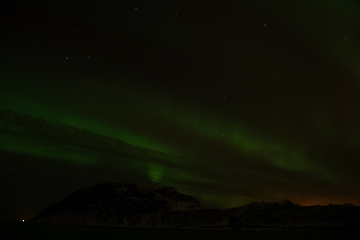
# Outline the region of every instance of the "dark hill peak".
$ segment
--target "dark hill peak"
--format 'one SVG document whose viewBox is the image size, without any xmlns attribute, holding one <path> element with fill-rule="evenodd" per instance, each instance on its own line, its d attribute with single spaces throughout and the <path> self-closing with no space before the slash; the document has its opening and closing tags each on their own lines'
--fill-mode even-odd
<svg viewBox="0 0 360 240">
<path fill-rule="evenodd" d="M 256 202 L 240 207 L 221 210 L 213 209 L 202 209 L 198 200 L 193 197 L 182 194 L 172 187 L 156 187 L 139 184 L 119 183 L 111 183 L 107 182 L 95 185 L 75 192 L 60 202 L 52 205 L 30 221 L 41 223 L 87 225 L 152 228 L 233 229 L 278 229 L 311 228 L 337 228 L 358 229 L 360 225 L 360 207 L 353 206 L 352 204 L 303 207 L 288 200 L 277 202 Z"/>
<path fill-rule="evenodd" d="M 198 200 L 193 197 L 182 194 L 172 187 L 156 187 L 139 184 L 121 183 L 112 183 L 109 182 L 105 183 L 97 184 L 92 187 L 79 190 L 71 194 L 59 203 L 53 204 L 31 220 L 37 222 L 73 224 L 110 225 L 114 225 L 127 226 L 128 221 L 136 221 L 133 219 L 142 216 L 148 216 L 162 211 L 189 210 L 201 209 L 201 205 Z"/>
<path fill-rule="evenodd" d="M 238 216 L 246 212 L 253 211 L 272 210 L 285 209 L 290 208 L 301 207 L 301 205 L 292 202 L 288 200 L 283 200 L 279 202 L 254 202 L 243 206 L 231 208 L 224 210 L 226 211 L 230 214 L 236 216 Z"/>
<path fill-rule="evenodd" d="M 178 192 L 175 188 L 171 187 L 157 187 L 140 184 L 122 183 L 112 183 L 109 182 L 105 183 L 97 184 L 90 188 L 79 190 L 92 197 L 96 196 L 101 197 L 105 196 L 116 199 L 125 198 L 143 200 L 141 201 L 147 200 L 151 201 L 154 206 L 159 209 L 174 210 L 180 210 L 201 209 L 201 205 L 199 201 L 193 197 L 182 194 Z"/>
</svg>

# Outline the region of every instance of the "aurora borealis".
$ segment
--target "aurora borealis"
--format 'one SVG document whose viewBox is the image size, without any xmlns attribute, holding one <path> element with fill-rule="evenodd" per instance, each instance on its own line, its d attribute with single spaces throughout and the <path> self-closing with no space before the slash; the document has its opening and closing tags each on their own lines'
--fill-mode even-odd
<svg viewBox="0 0 360 240">
<path fill-rule="evenodd" d="M 360 174 L 360 111 L 360 5 L 354 0 L 285 1 L 247 0 L 208 1 L 205 5 L 197 1 L 7 1 L 1 5 L 0 74 L 0 152 L 1 198 L 0 219 L 29 219 L 51 204 L 79 189 L 108 181 L 138 183 L 160 186 L 172 186 L 181 192 L 198 198 L 205 208 L 220 208 L 239 206 L 255 201 L 279 201 L 285 199 L 305 205 L 351 202 L 360 205 Z"/>
</svg>

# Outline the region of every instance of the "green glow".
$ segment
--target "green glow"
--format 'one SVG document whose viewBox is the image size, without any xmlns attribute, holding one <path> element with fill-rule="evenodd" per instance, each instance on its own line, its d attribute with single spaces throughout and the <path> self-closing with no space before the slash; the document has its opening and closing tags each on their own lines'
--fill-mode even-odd
<svg viewBox="0 0 360 240">
<path fill-rule="evenodd" d="M 0 137 L 0 149 L 5 151 L 9 151 L 13 152 L 42 158 L 53 159 L 65 160 L 75 164 L 90 165 L 98 165 L 101 163 L 94 156 L 94 152 L 84 150 L 72 147 L 57 145 L 51 145 L 37 141 L 20 139 L 12 136 L 1 134 Z"/>
<path fill-rule="evenodd" d="M 73 127 L 85 129 L 98 134 L 120 140 L 124 141 L 132 145 L 141 147 L 155 151 L 166 153 L 174 153 L 169 148 L 162 145 L 153 141 L 149 138 L 144 136 L 141 137 L 137 135 L 124 130 L 119 130 L 116 128 L 111 126 L 107 126 L 91 120 L 75 116 L 67 115 L 63 117 L 62 123 Z"/>
<path fill-rule="evenodd" d="M 255 201 L 257 197 L 271 198 L 307 195 L 312 196 L 356 195 L 356 169 L 360 146 L 359 104 L 360 70 L 360 50 L 358 28 L 360 21 L 360 5 L 354 0 L 290 1 L 283 5 L 281 1 L 253 0 L 249 1 L 233 1 L 232 7 L 246 9 L 257 21 L 242 22 L 245 16 L 231 10 L 215 27 L 202 19 L 208 14 L 199 12 L 200 20 L 185 8 L 177 16 L 145 7 L 148 13 L 155 12 L 147 24 L 142 24 L 141 7 L 132 14 L 108 14 L 93 28 L 63 31 L 72 35 L 57 38 L 50 45 L 36 44 L 40 38 L 27 28 L 21 29 L 27 42 L 14 41 L 11 35 L 3 40 L 5 53 L 0 57 L 6 66 L 0 71 L 0 110 L 9 109 L 22 115 L 27 114 L 20 123 L 6 118 L 3 126 L 0 118 L 0 151 L 17 153 L 35 157 L 21 157 L 20 161 L 49 162 L 48 166 L 73 166 L 89 175 L 92 181 L 115 180 L 141 181 L 158 185 L 172 186 L 184 193 L 195 196 L 202 203 L 222 208 L 234 207 Z M 122 49 L 123 44 L 109 43 L 109 49 L 95 38 L 100 25 L 110 25 L 110 29 L 122 29 L 124 43 L 131 41 L 136 43 Z M 153 67 L 147 60 L 155 50 L 159 53 Z M 35 32 L 47 26 L 35 23 Z M 190 20 L 194 20 L 194 27 L 185 26 Z M 24 169 L 29 176 L 36 170 Z M 210 9 L 217 13 L 216 5 L 211 4 Z M 93 13 L 85 16 L 91 22 Z M 92 39 L 87 43 L 86 31 Z M 16 170 L 16 154 L 7 154 L 15 157 L 14 164 Z M 233 22 L 238 16 L 240 23 Z M 114 59 L 119 52 L 122 57 Z M 200 26 L 204 31 L 196 31 Z"/>
<path fill-rule="evenodd" d="M 239 154 L 254 158 L 255 157 L 263 159 L 278 167 L 295 172 L 307 172 L 323 176 L 323 179 L 333 182 L 339 182 L 340 180 L 339 176 L 325 166 L 321 166 L 308 157 L 306 151 L 306 146 L 293 146 L 285 142 L 273 141 L 259 137 L 260 135 L 240 123 L 236 125 L 228 124 L 224 121 L 217 120 L 217 118 L 209 114 L 203 114 L 207 116 L 211 116 L 211 122 L 206 118 L 202 118 L 200 114 L 191 114 L 183 108 L 181 112 L 171 108 L 166 104 L 163 114 L 171 122 L 175 122 L 179 125 L 194 132 L 193 136 L 203 136 L 208 139 L 212 139 L 221 143 L 225 143 L 239 150 Z M 323 128 L 324 133 L 331 130 L 330 122 L 328 126 L 324 126 Z"/>
<path fill-rule="evenodd" d="M 289 152 L 285 152 L 271 153 L 264 155 L 264 157 L 275 165 L 282 168 L 292 171 L 305 172 L 315 172 L 315 173 L 319 171 L 318 167 L 316 167 L 308 160 L 306 155 L 304 151 L 296 150 L 298 151 L 294 150 Z"/>
<path fill-rule="evenodd" d="M 94 133 L 120 140 L 124 141 L 132 145 L 141 147 L 156 151 L 175 154 L 174 150 L 171 150 L 163 144 L 158 143 L 149 137 L 144 136 L 140 136 L 119 128 L 102 124 L 93 120 L 76 115 L 70 115 L 67 113 L 51 109 L 41 104 L 31 101 L 26 100 L 19 97 L 7 94 L 2 94 L 0 97 L 6 101 L 5 105 L 1 105 L 0 110 L 4 110 L 9 109 L 20 113 L 24 113 L 36 117 L 43 118 L 49 121 L 64 124 L 81 129 L 85 129 Z"/>
<path fill-rule="evenodd" d="M 196 181 L 200 181 L 205 184 L 206 180 L 207 179 L 200 178 L 195 176 L 194 177 L 192 173 L 185 170 L 172 168 L 173 167 L 167 167 L 163 165 L 155 163 L 149 163 L 148 166 L 148 174 L 152 181 L 157 183 L 161 183 L 169 186 L 176 187 L 181 186 L 176 182 L 181 181 L 192 182 Z"/>
<path fill-rule="evenodd" d="M 263 156 L 264 153 L 269 152 L 283 152 L 286 147 L 286 144 L 276 143 L 269 143 L 264 139 L 258 136 L 257 132 L 252 132 L 248 127 L 242 126 L 240 122 L 236 125 L 228 124 L 223 121 L 217 120 L 217 117 L 211 116 L 212 121 L 208 121 L 199 115 L 193 115 L 188 113 L 184 110 L 177 113 L 168 113 L 168 108 L 166 111 L 166 116 L 173 118 L 168 121 L 178 122 L 176 123 L 190 129 L 196 133 L 193 135 L 201 135 L 207 137 L 207 138 L 216 140 L 220 142 L 225 142 L 233 146 L 238 149 L 243 153 L 249 156 Z M 209 116 L 211 114 L 206 114 Z"/>
<path fill-rule="evenodd" d="M 0 93 L 0 98 L 3 102 L 4 103 L 0 105 L 0 110 L 5 111 L 3 110 L 9 109 L 13 111 L 21 113 L 30 115 L 34 117 L 43 118 L 49 121 L 61 121 L 61 117 L 64 113 L 57 111 L 51 109 L 43 106 L 24 98 L 18 97 L 18 96 L 5 93 Z"/>
<path fill-rule="evenodd" d="M 164 170 L 164 167 L 158 164 L 150 163 L 148 165 L 148 174 L 150 178 L 153 182 L 160 182 L 162 179 L 163 174 Z"/>
<path fill-rule="evenodd" d="M 358 4 L 351 0 L 335 0 L 331 1 L 325 0 L 320 0 L 315 4 L 306 1 L 292 2 L 295 4 L 290 8 L 285 8 L 285 5 L 277 9 L 277 14 L 288 20 L 292 27 L 313 46 L 315 41 L 320 44 L 318 51 L 322 51 L 334 62 L 340 65 L 355 77 L 355 79 L 360 79 L 360 69 L 358 65 L 360 61 L 360 49 L 358 44 L 359 40 L 358 36 L 353 34 L 349 36 L 349 32 L 353 33 L 354 20 L 359 19 L 360 13 L 360 8 L 354 6 Z M 265 0 L 257 0 L 259 6 L 264 8 L 273 9 L 272 2 Z M 344 21 L 349 21 L 348 28 L 346 27 L 346 22 L 339 24 L 338 19 L 340 18 Z M 319 15 L 319 9 L 321 9 L 322 15 Z M 360 81 L 356 81 L 359 85 Z"/>
<path fill-rule="evenodd" d="M 251 135 L 246 133 L 230 132 L 229 135 L 230 140 L 229 140 L 232 145 L 243 151 L 254 154 L 258 153 L 259 151 L 264 152 L 268 148 L 266 148 L 264 143 L 260 140 L 250 136 Z"/>
<path fill-rule="evenodd" d="M 274 161 L 277 166 L 294 171 L 306 171 L 310 172 L 317 171 L 317 169 L 314 169 L 312 165 L 306 158 L 306 154 L 302 151 L 293 151 L 286 155 L 285 153 L 281 154 L 281 156 L 275 156 L 275 158 L 272 157 L 271 154 L 267 155 L 269 160 Z"/>
<path fill-rule="evenodd" d="M 208 113 L 193 113 L 189 112 L 186 108 L 179 109 L 171 108 L 169 104 L 166 104 L 160 114 L 170 122 L 173 122 L 193 132 L 195 136 L 197 135 L 204 136 L 210 139 L 214 139 L 222 142 L 226 142 L 245 152 L 251 152 L 254 154 L 259 151 L 263 151 L 267 144 L 259 138 L 258 138 L 256 133 L 251 133 L 246 126 L 242 126 L 241 123 L 234 125 L 226 123 L 226 120 L 218 120 L 218 118 L 212 114 Z M 205 115 L 206 117 L 201 117 Z"/>
<path fill-rule="evenodd" d="M 136 100 L 137 105 L 141 102 L 144 107 L 151 110 L 146 114 L 151 114 L 153 118 L 158 119 L 174 128 L 181 127 L 184 131 L 184 140 L 189 134 L 199 141 L 210 141 L 212 144 L 217 142 L 221 145 L 227 145 L 239 150 L 239 156 L 263 159 L 276 166 L 290 171 L 303 172 L 320 173 L 322 168 L 311 163 L 312 161 L 306 155 L 306 146 L 292 146 L 285 142 L 275 141 L 261 137 L 261 134 L 239 122 L 235 124 L 231 124 L 229 119 L 225 116 L 221 119 L 208 112 L 203 109 L 201 111 L 189 110 L 189 107 L 185 104 L 174 106 L 160 98 L 154 98 L 153 101 Z M 78 114 L 71 114 L 48 108 L 43 104 L 39 104 L 35 101 L 29 101 L 16 96 L 6 94 L 2 94 L 1 98 L 6 100 L 7 108 L 51 121 L 60 123 L 81 129 L 85 129 L 95 133 L 115 139 L 124 141 L 132 145 L 159 152 L 175 156 L 183 155 L 187 158 L 192 158 L 196 161 L 203 153 L 196 154 L 192 147 L 188 148 L 185 145 L 182 151 L 176 150 L 179 144 L 173 139 L 165 144 L 153 141 L 152 137 L 147 135 L 140 136 L 120 128 L 105 124 L 99 122 L 85 117 Z M 170 181 L 175 182 L 176 178 L 180 179 L 180 175 L 184 178 L 188 179 L 196 177 L 180 173 L 163 166 L 165 162 L 161 163 L 153 163 L 148 166 L 148 174 L 153 182 L 160 182 Z M 327 172 L 327 179 L 336 179 L 333 173 Z M 176 158 L 165 158 L 164 161 L 170 161 L 176 162 Z M 328 126 L 322 131 L 326 132 L 332 127 Z M 161 158 L 160 155 L 153 158 Z M 172 171 L 172 177 L 168 174 Z M 206 181 L 205 178 L 199 181 Z"/>
<path fill-rule="evenodd" d="M 165 102 L 161 103 L 156 100 L 152 103 L 158 107 L 151 113 L 158 117 L 160 116 L 170 124 L 181 127 L 197 138 L 210 140 L 231 146 L 239 150 L 239 155 L 264 159 L 274 165 L 287 170 L 301 172 L 321 173 L 322 168 L 319 166 L 314 166 L 306 155 L 305 147 L 295 146 L 280 142 L 269 142 L 269 140 L 262 138 L 258 134 L 241 123 L 233 124 L 228 124 L 226 119 L 220 120 L 216 117 L 208 113 L 202 112 L 201 114 L 188 111 L 186 107 L 180 108 L 171 107 L 169 103 Z M 138 146 L 155 151 L 165 153 L 176 156 L 179 152 L 170 147 L 176 145 L 176 142 L 169 142 L 166 146 L 152 141 L 150 137 L 137 135 L 108 125 L 101 124 L 93 120 L 71 114 L 61 113 L 38 104 L 24 100 L 20 98 L 3 95 L 2 97 L 13 103 L 8 106 L 17 111 L 21 111 L 29 114 L 33 113 L 37 117 L 41 117 L 55 122 L 59 122 L 73 127 L 85 129 L 98 134 L 127 142 L 135 146 Z M 175 176 L 182 175 L 164 167 L 162 163 L 153 163 L 148 166 L 148 176 L 155 182 L 166 181 L 170 180 L 175 183 Z M 194 156 L 193 149 L 190 148 L 187 153 L 183 152 L 187 157 Z M 336 179 L 333 173 L 327 172 L 327 179 Z M 68 152 L 66 156 L 57 155 L 69 159 L 73 159 L 77 156 L 71 157 Z M 165 158 L 164 161 L 176 161 L 176 158 Z M 38 149 L 37 154 L 44 152 L 44 149 Z M 173 172 L 173 176 L 169 177 L 168 172 Z M 161 158 L 160 154 L 154 158 Z M 35 155 L 35 149 L 31 152 Z M 151 109 L 151 106 L 144 105 Z M 201 153 L 197 157 L 201 157 Z"/>
</svg>

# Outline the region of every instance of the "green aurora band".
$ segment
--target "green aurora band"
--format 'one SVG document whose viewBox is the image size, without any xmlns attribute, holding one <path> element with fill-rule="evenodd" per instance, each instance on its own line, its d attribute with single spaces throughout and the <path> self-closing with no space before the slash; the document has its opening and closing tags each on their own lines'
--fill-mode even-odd
<svg viewBox="0 0 360 240">
<path fill-rule="evenodd" d="M 337 16 L 360 23 L 360 8 L 353 8 L 353 1 L 318 1 L 315 7 L 312 2 L 300 1 L 292 3 L 292 8 L 283 3 L 276 9 L 272 7 L 272 1 L 259 0 L 253 1 L 253 10 L 269 14 L 267 9 L 273 9 L 270 14 L 282 18 L 313 52 L 326 59 L 348 76 L 344 89 L 339 78 L 339 98 L 327 102 L 324 96 L 338 93 L 321 89 L 318 96 L 298 98 L 287 103 L 286 96 L 274 107 L 262 111 L 265 120 L 269 125 L 262 127 L 244 120 L 232 112 L 234 106 L 206 103 L 211 97 L 206 96 L 202 103 L 199 96 L 187 96 L 186 100 L 176 92 L 157 94 L 158 89 L 150 93 L 127 79 L 120 83 L 98 86 L 84 80 L 77 80 L 77 74 L 70 77 L 47 70 L 32 75 L 40 84 L 33 83 L 28 69 L 22 75 L 9 70 L 1 70 L 0 77 L 6 80 L 0 83 L 0 110 L 4 112 L 8 109 L 21 115 L 26 114 L 35 119 L 17 124 L 0 123 L 0 150 L 47 159 L 60 160 L 71 164 L 84 166 L 105 167 L 109 164 L 106 159 L 112 159 L 123 167 L 140 175 L 145 175 L 155 184 L 172 186 L 184 193 L 194 195 L 202 202 L 209 202 L 226 207 L 238 206 L 263 197 L 252 193 L 228 194 L 240 188 L 231 180 L 242 174 L 250 178 L 252 173 L 245 174 L 243 170 L 251 164 L 276 171 L 282 174 L 277 181 L 290 188 L 286 178 L 290 175 L 303 176 L 304 182 L 317 178 L 321 179 L 321 184 L 354 184 L 346 173 L 327 163 L 328 158 L 332 157 L 331 146 L 341 145 L 357 153 L 360 146 L 360 126 L 356 120 L 359 98 L 360 60 L 359 35 L 349 35 L 358 25 L 345 26 L 337 22 Z M 273 79 L 293 76 L 300 83 L 308 76 L 294 73 L 297 68 L 293 66 L 303 61 L 297 59 L 293 62 L 281 60 L 280 56 L 288 56 L 287 49 L 265 48 L 260 41 L 249 42 L 249 49 L 258 49 L 269 63 L 260 70 Z M 186 42 L 187 30 L 182 27 L 182 32 L 178 29 L 169 30 L 168 36 L 183 35 L 182 41 Z M 314 73 L 314 78 L 331 76 L 331 69 L 321 69 Z M 297 129 L 288 131 L 290 123 L 298 118 L 303 125 Z M 320 148 L 330 151 L 324 155 L 315 154 L 313 148 L 322 141 Z M 56 74 L 55 82 L 65 82 L 58 90 L 47 78 Z M 244 104 L 236 109 L 243 114 L 251 112 Z M 171 37 L 161 37 L 161 32 L 156 32 L 160 39 L 171 45 Z M 219 189 L 226 184 L 230 190 L 221 194 L 212 187 Z M 280 198 L 288 196 L 283 192 L 268 188 Z M 57 130 L 41 129 L 39 121 L 46 121 L 43 126 L 50 126 Z M 189 181 L 205 187 L 201 192 Z M 272 116 L 285 111 L 284 120 L 277 122 L 283 116 Z M 144 27 L 138 30 L 140 35 L 150 30 Z M 71 82 L 78 82 L 79 88 L 73 86 Z M 322 9 L 323 15 L 318 15 L 318 9 Z M 282 110 L 272 114 L 274 108 Z M 78 91 L 85 84 L 90 86 Z M 88 77 L 98 83 L 103 81 L 95 79 Z M 199 33 L 199 38 L 208 39 Z M 63 130 L 64 136 L 57 133 Z M 31 69 L 31 62 L 26 68 Z M 273 27 L 269 23 L 267 29 Z"/>
<path fill-rule="evenodd" d="M 200 139 L 204 138 L 216 142 L 230 146 L 238 150 L 238 157 L 248 157 L 262 159 L 273 165 L 288 171 L 301 172 L 308 172 L 319 175 L 324 175 L 328 181 L 338 182 L 339 178 L 335 173 L 328 170 L 325 171 L 326 167 L 314 163 L 306 153 L 306 146 L 291 146 L 283 142 L 268 141 L 245 126 L 239 124 L 235 125 L 228 124 L 224 121 L 218 120 L 215 116 L 211 116 L 210 121 L 199 114 L 192 114 L 185 110 L 186 106 L 180 109 L 170 109 L 167 103 L 163 108 L 160 101 L 151 104 L 157 106 L 152 113 L 156 117 L 188 131 L 190 135 Z M 176 148 L 176 142 L 157 142 L 150 140 L 151 136 L 142 135 L 141 137 L 138 133 L 132 133 L 114 126 L 99 123 L 89 118 L 77 116 L 74 114 L 70 115 L 45 106 L 34 103 L 12 96 L 3 95 L 1 99 L 5 99 L 8 104 L 8 108 L 50 121 L 81 129 L 85 129 L 91 132 L 115 139 L 123 141 L 135 146 L 170 155 L 172 160 L 178 157 L 201 157 L 201 153 L 197 156 L 191 148 L 190 151 L 180 150 Z M 89 159 L 88 163 L 96 163 L 88 153 L 77 153 L 72 156 L 64 150 L 58 149 L 58 152 L 52 147 L 45 148 L 44 146 L 38 145 L 35 151 L 33 147 L 28 153 L 45 156 L 47 154 L 54 153 L 52 157 L 68 159 L 77 159 L 78 162 L 84 163 L 88 157 Z M 148 174 L 154 182 L 160 182 L 164 180 L 163 175 L 167 171 L 164 166 L 152 162 L 148 167 Z M 21 151 L 22 142 L 4 145 L 2 146 L 8 150 Z M 149 103 L 146 108 L 152 108 Z M 209 117 L 210 114 L 203 114 Z M 144 101 L 143 105 L 147 105 Z"/>
</svg>

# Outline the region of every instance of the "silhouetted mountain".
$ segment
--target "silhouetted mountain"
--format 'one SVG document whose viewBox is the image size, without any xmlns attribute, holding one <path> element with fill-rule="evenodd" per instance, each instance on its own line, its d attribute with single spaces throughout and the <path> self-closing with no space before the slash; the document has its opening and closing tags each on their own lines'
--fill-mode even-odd
<svg viewBox="0 0 360 240">
<path fill-rule="evenodd" d="M 163 220 L 161 219 L 163 211 L 173 211 L 201 209 L 201 205 L 198 200 L 193 197 L 182 194 L 170 187 L 163 187 L 159 188 L 137 184 L 111 183 L 98 184 L 92 187 L 77 191 L 67 197 L 61 202 L 54 204 L 47 208 L 31 221 L 39 222 L 63 224 L 110 225 L 116 226 L 145 227 L 162 227 Z M 172 216 L 168 215 L 166 221 L 173 222 Z"/>
<path fill-rule="evenodd" d="M 238 228 L 242 229 L 251 228 L 331 228 L 335 227 L 350 228 L 356 228 L 360 226 L 360 208 L 347 204 L 342 205 L 313 206 L 303 207 L 297 207 L 293 206 L 288 208 L 281 207 L 273 209 L 272 208 L 261 210 L 256 210 L 246 211 L 242 214 L 232 218 L 231 221 L 232 228 Z"/>
<path fill-rule="evenodd" d="M 73 193 L 60 202 L 52 205 L 30 221 L 42 223 L 62 224 L 97 225 L 107 226 L 155 228 L 217 229 L 262 229 L 325 228 L 335 227 L 348 228 L 356 228 L 360 226 L 360 208 L 350 204 L 304 207 L 287 200 L 279 202 L 255 202 L 244 206 L 222 210 L 210 209 L 202 209 L 201 205 L 198 200 L 193 197 L 182 194 L 170 187 L 153 187 L 137 184 L 109 183 L 103 183 Z"/>
<path fill-rule="evenodd" d="M 57 122 L 48 121 L 42 118 L 36 117 L 21 113 L 18 113 L 11 110 L 0 111 L 0 133 L 3 138 L 4 144 L 0 147 L 4 150 L 13 152 L 20 147 L 18 141 L 22 143 L 21 153 L 31 156 L 37 156 L 40 151 L 45 156 L 58 158 L 57 154 L 51 154 L 55 151 L 44 151 L 41 147 L 45 145 L 57 150 L 68 152 L 62 157 L 71 156 L 72 154 L 83 156 L 91 162 L 92 156 L 95 152 L 106 159 L 110 156 L 118 160 L 130 162 L 146 162 L 153 163 L 153 160 L 156 159 L 156 164 L 164 165 L 175 168 L 183 167 L 177 163 L 176 157 L 169 154 L 144 147 L 133 145 L 129 143 L 110 136 L 103 135 L 87 129 Z M 8 142 L 7 139 L 14 139 Z"/>
<path fill-rule="evenodd" d="M 275 210 L 293 208 L 297 207 L 301 207 L 301 205 L 292 202 L 288 200 L 282 200 L 284 201 L 276 202 L 254 202 L 244 206 L 237 207 L 226 209 L 224 210 L 232 216 L 234 217 L 238 217 L 243 214 L 247 212 L 259 211 L 266 210 Z"/>
</svg>

